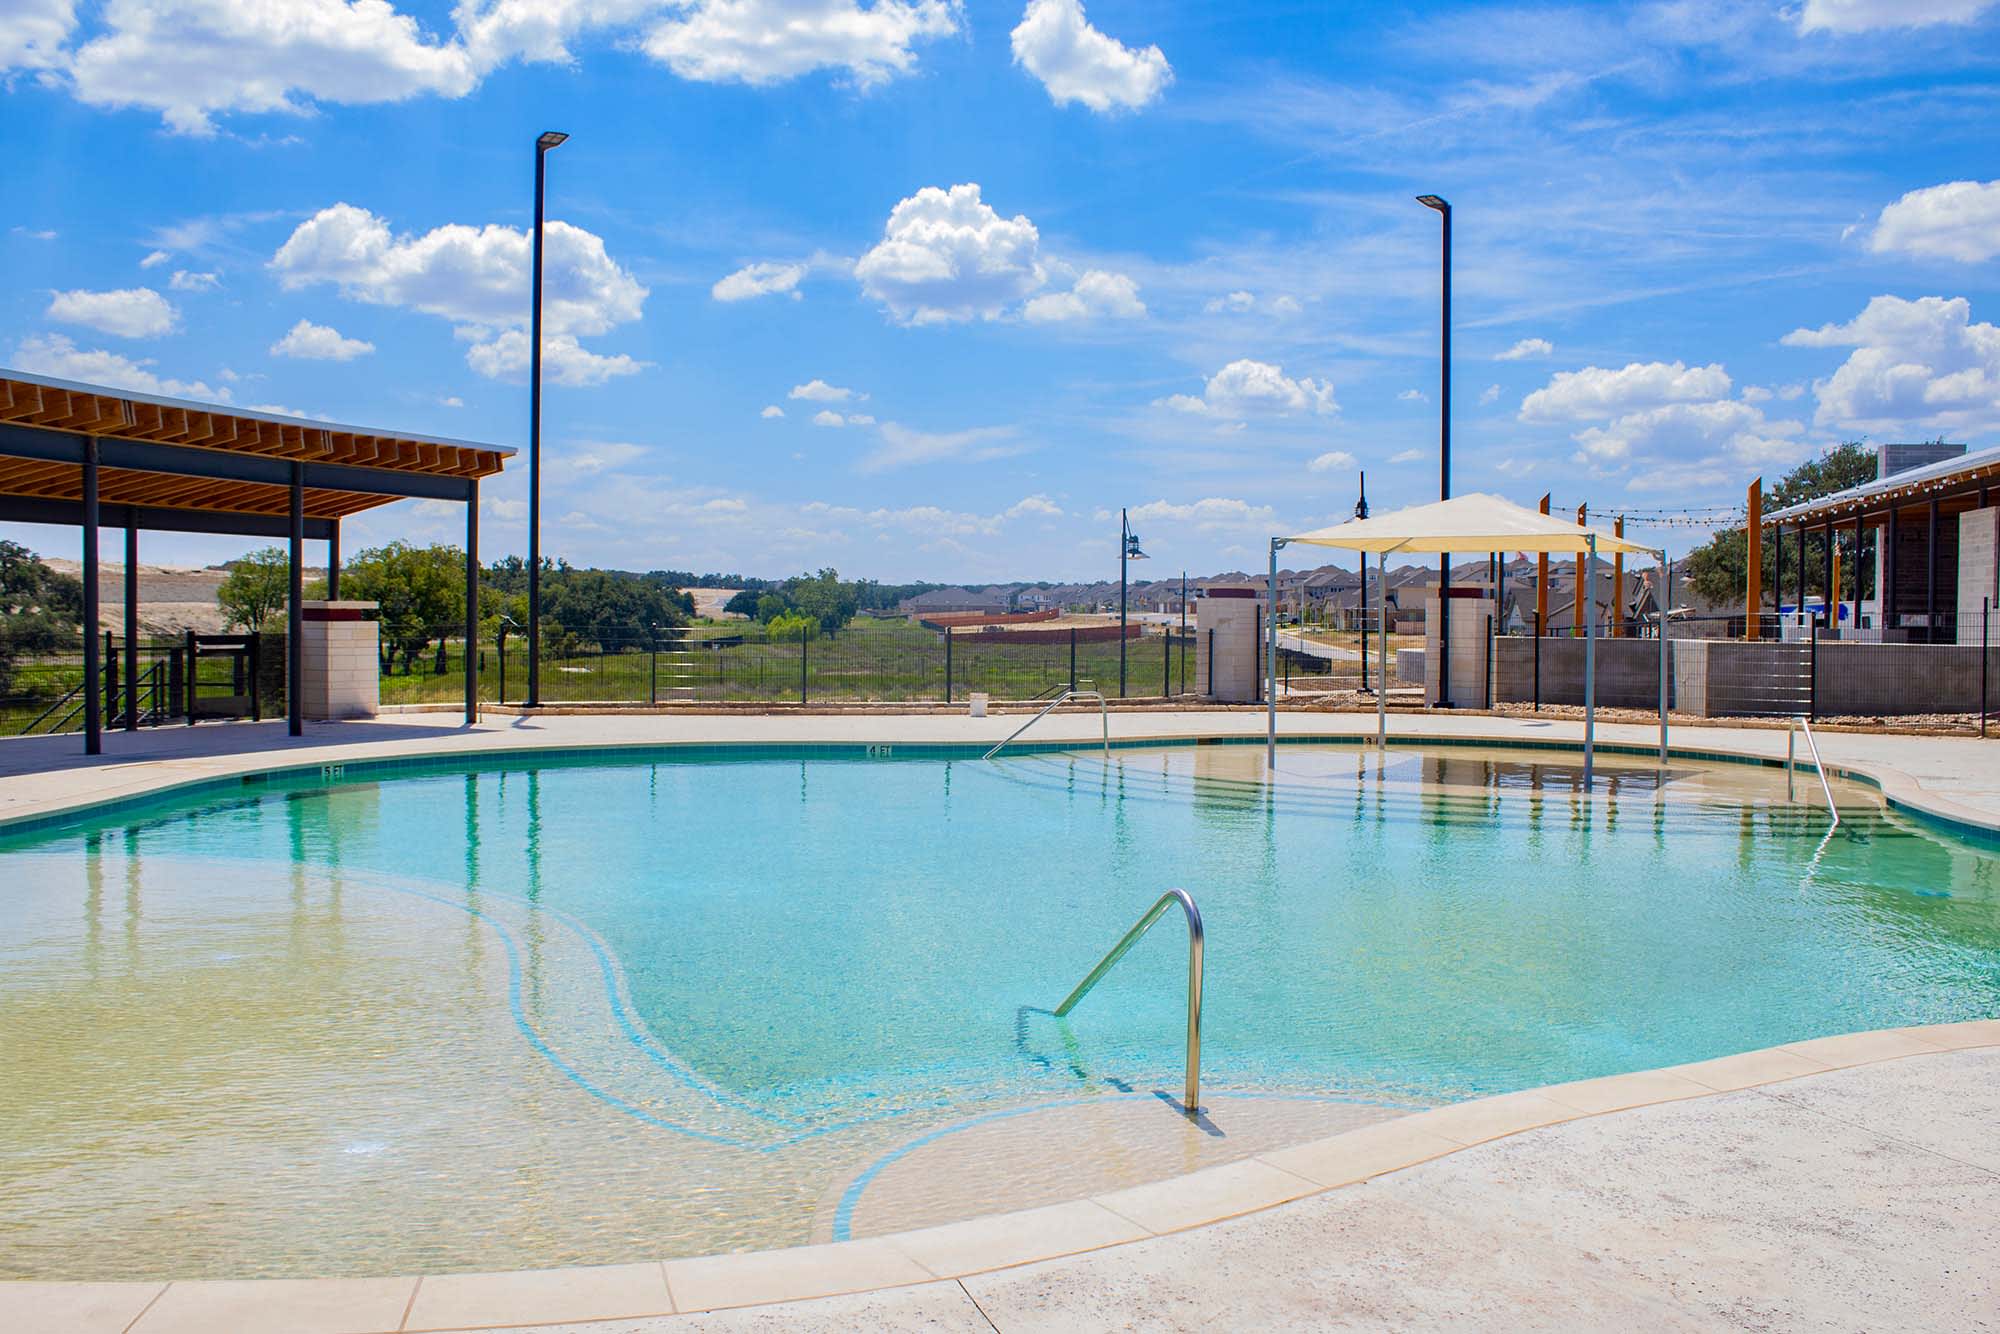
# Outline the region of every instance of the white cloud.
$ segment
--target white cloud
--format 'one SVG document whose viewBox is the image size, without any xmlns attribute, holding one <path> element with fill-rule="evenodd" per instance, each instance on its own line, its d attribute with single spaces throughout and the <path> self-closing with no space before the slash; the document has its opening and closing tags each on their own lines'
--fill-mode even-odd
<svg viewBox="0 0 2000 1334">
<path fill-rule="evenodd" d="M 1270 506 L 1254 506 L 1242 499 L 1211 497 L 1184 504 L 1158 500 L 1131 509 L 1129 517 L 1135 524 L 1156 523 L 1192 524 L 1197 531 L 1205 533 L 1246 529 L 1269 532 L 1276 517 Z"/>
<path fill-rule="evenodd" d="M 147 288 L 100 291 L 79 290 L 55 291 L 46 312 L 48 318 L 62 323 L 78 325 L 126 338 L 156 337 L 173 331 L 178 322 L 178 312 L 157 291 Z"/>
<path fill-rule="evenodd" d="M 2000 329 L 1990 323 L 1973 323 L 1966 298 L 1925 297 L 1914 301 L 1886 295 L 1873 298 L 1852 322 L 1792 331 L 1781 341 L 1790 347 L 1855 349 L 1829 378 L 1815 381 L 1817 423 L 1874 431 L 1901 433 L 1922 429 L 1951 430 L 2000 426 Z"/>
<path fill-rule="evenodd" d="M 80 101 L 103 107 L 140 107 L 159 111 L 171 128 L 184 133 L 210 134 L 214 113 L 232 111 L 303 114 L 314 101 L 349 104 L 392 102 L 427 93 L 457 98 L 472 89 L 479 74 L 462 43 L 435 41 L 414 19 L 383 0 L 108 0 L 102 14 L 104 31 L 78 47 L 69 63 L 70 83 Z"/>
<path fill-rule="evenodd" d="M 373 352 L 374 345 L 363 340 L 344 337 L 337 330 L 302 319 L 269 349 L 272 355 L 298 359 L 346 362 Z"/>
<path fill-rule="evenodd" d="M 760 414 L 761 418 L 768 420 L 785 418 L 786 414 L 782 407 L 772 404 L 763 408 Z"/>
<path fill-rule="evenodd" d="M 1478 401 L 1483 406 L 1492 404 L 1498 400 L 1501 395 L 1501 388 L 1497 383 L 1489 386 L 1480 394 Z"/>
<path fill-rule="evenodd" d="M 1064 512 L 1054 500 L 1045 494 L 1038 493 L 1024 498 L 1003 512 L 1006 518 L 1011 519 L 1029 516 L 1048 518 L 1062 517 Z"/>
<path fill-rule="evenodd" d="M 192 272 L 184 270 L 177 270 L 171 275 L 168 286 L 171 290 L 183 292 L 202 292 L 214 290 L 219 284 L 219 276 L 212 272 Z"/>
<path fill-rule="evenodd" d="M 152 250 L 140 261 L 139 266 L 143 269 L 151 269 L 169 261 L 170 256 L 165 250 Z"/>
<path fill-rule="evenodd" d="M 1084 320 L 1098 318 L 1141 318 L 1148 310 L 1139 297 L 1136 283 L 1125 275 L 1090 269 L 1079 277 L 1069 293 L 1046 293 L 1027 302 L 1022 314 L 1028 321 L 1038 323 Z"/>
<path fill-rule="evenodd" d="M 627 442 L 600 442 L 585 445 L 572 451 L 562 453 L 560 466 L 580 475 L 592 475 L 621 469 L 647 454 L 645 446 Z"/>
<path fill-rule="evenodd" d="M 1043 83 L 1055 105 L 1077 102 L 1099 113 L 1143 107 L 1158 98 L 1173 78 L 1172 70 L 1157 45 L 1136 51 L 1088 24 L 1080 0 L 1029 0 L 1020 23 L 1011 31 L 1013 59 Z"/>
<path fill-rule="evenodd" d="M 345 297 L 367 303 L 414 309 L 452 321 L 460 338 L 472 344 L 466 359 L 475 372 L 494 377 L 522 375 L 528 367 L 527 326 L 532 240 L 527 232 L 499 225 L 448 224 L 419 235 L 394 235 L 385 219 L 343 202 L 324 209 L 298 226 L 269 263 L 284 287 L 291 290 L 322 283 L 335 284 Z M 625 355 L 603 356 L 581 348 L 577 337 L 601 334 L 640 317 L 648 290 L 610 258 L 599 236 L 556 220 L 545 228 L 544 363 L 557 382 L 583 386 L 637 371 L 642 364 Z"/>
<path fill-rule="evenodd" d="M 155 364 L 151 359 L 133 360 L 107 350 L 81 350 L 66 336 L 54 334 L 26 338 L 18 345 L 13 364 L 20 370 L 51 377 L 107 386 L 166 397 L 228 402 L 231 396 L 227 388 L 213 388 L 201 381 L 186 381 L 160 376 L 150 368 Z"/>
<path fill-rule="evenodd" d="M 1290 315 L 1302 313 L 1303 308 L 1302 303 L 1296 298 L 1287 294 L 1281 294 L 1268 301 L 1268 307 L 1273 313 L 1283 315 Z"/>
<path fill-rule="evenodd" d="M 1753 385 L 1747 385 L 1742 388 L 1740 396 L 1744 401 L 1754 403 L 1762 403 L 1770 401 L 1775 397 L 1773 391 L 1765 387 Z"/>
<path fill-rule="evenodd" d="M 794 386 L 788 393 L 788 399 L 818 402 L 843 402 L 866 399 L 868 395 L 856 391 L 850 388 L 832 385 L 822 379 L 816 378 L 806 383 Z"/>
<path fill-rule="evenodd" d="M 58 68 L 63 62 L 62 46 L 75 25 L 74 0 L 10 0 L 4 10 L 0 10 L 0 72 L 17 69 L 34 70 Z"/>
<path fill-rule="evenodd" d="M 1412 388 L 1400 392 L 1397 397 L 1399 401 L 1409 402 L 1426 403 L 1430 401 L 1428 395 L 1420 390 Z"/>
<path fill-rule="evenodd" d="M 1956 181 L 1909 192 L 1882 210 L 1869 242 L 1875 253 L 1888 253 L 1980 263 L 2000 254 L 2000 180 L 1986 182 Z"/>
<path fill-rule="evenodd" d="M 1518 341 L 1506 350 L 1495 355 L 1495 361 L 1510 361 L 1549 357 L 1555 351 L 1551 342 L 1541 338 L 1527 338 Z"/>
<path fill-rule="evenodd" d="M 1723 447 L 1746 459 L 1788 454 L 1795 447 L 1785 442 L 1799 431 L 1798 423 L 1769 423 L 1757 405 L 1724 399 L 1699 403 L 1673 403 L 1624 414 L 1605 425 L 1586 428 L 1575 436 L 1585 459 L 1601 468 L 1651 456 L 1675 462 L 1692 454 L 1711 454 Z"/>
<path fill-rule="evenodd" d="M 1346 451 L 1329 451 L 1319 455 L 1308 463 L 1308 470 L 1314 472 L 1322 472 L 1353 469 L 1358 465 L 1354 455 Z"/>
<path fill-rule="evenodd" d="M 661 21 L 644 36 L 643 51 L 684 79 L 766 85 L 822 69 L 840 69 L 861 89 L 877 86 L 915 66 L 913 42 L 956 32 L 956 0 L 877 0 L 865 6 L 855 0 L 686 0 L 684 17 Z"/>
<path fill-rule="evenodd" d="M 1401 451 L 1391 456 L 1387 461 L 1391 464 L 1398 465 L 1419 462 L 1431 457 L 1428 451 L 1421 449 L 1413 448 Z"/>
<path fill-rule="evenodd" d="M 1526 396 L 1518 415 L 1525 422 L 1583 421 L 1676 402 L 1708 401 L 1728 396 L 1732 381 L 1719 364 L 1691 368 L 1679 362 L 1631 363 L 1617 370 L 1592 366 L 1573 372 L 1557 372 L 1547 386 Z"/>
<path fill-rule="evenodd" d="M 917 431 L 894 422 L 885 422 L 879 428 L 881 444 L 857 464 L 861 472 L 870 473 L 908 466 L 946 461 L 984 462 L 1025 453 L 1028 446 L 1018 440 L 1013 427 L 988 427 L 941 433 Z"/>
<path fill-rule="evenodd" d="M 441 398 L 439 402 L 441 406 L 453 408 L 460 408 L 464 407 L 464 400 L 458 396 L 452 395 L 448 395 Z"/>
<path fill-rule="evenodd" d="M 712 299 L 724 302 L 735 302 L 773 294 L 787 294 L 796 300 L 802 296 L 796 287 L 807 272 L 807 265 L 800 263 L 759 262 L 751 264 L 717 281 L 711 289 Z"/>
<path fill-rule="evenodd" d="M 1004 308 L 1038 290 L 1046 280 L 1036 227 L 1023 215 L 1005 219 L 982 200 L 978 184 L 958 184 L 948 190 L 927 186 L 895 205 L 885 227 L 883 239 L 857 261 L 854 271 L 866 294 L 882 303 L 898 321 L 915 325 L 998 317 Z"/>
<path fill-rule="evenodd" d="M 817 412 L 811 420 L 815 426 L 839 428 L 846 425 L 846 418 L 841 414 L 830 409 Z"/>
<path fill-rule="evenodd" d="M 1256 301 L 1254 294 L 1246 290 L 1238 290 L 1210 300 L 1204 304 L 1204 311 L 1208 313 L 1244 313 L 1253 309 Z"/>
<path fill-rule="evenodd" d="M 1806 0 L 1798 15 L 1798 29 L 1803 33 L 1819 31 L 1847 34 L 1894 28 L 1915 28 L 1939 24 L 1972 22 L 1992 4 L 1994 0 Z"/>
<path fill-rule="evenodd" d="M 1241 358 L 1223 367 L 1207 380 L 1202 397 L 1178 393 L 1156 401 L 1156 405 L 1184 413 L 1232 418 L 1265 415 L 1327 414 L 1339 411 L 1329 381 L 1287 377 L 1278 365 Z"/>
</svg>

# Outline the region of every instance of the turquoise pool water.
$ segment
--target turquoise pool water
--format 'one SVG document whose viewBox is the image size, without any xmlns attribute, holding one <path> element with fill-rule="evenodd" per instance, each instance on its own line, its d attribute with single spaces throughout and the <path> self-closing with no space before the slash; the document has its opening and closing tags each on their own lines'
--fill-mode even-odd
<svg viewBox="0 0 2000 1334">
<path fill-rule="evenodd" d="M 1605 764 L 1605 792 L 1582 800 L 1569 762 L 1537 754 L 1284 748 L 1273 784 L 1255 747 L 1206 746 L 980 760 L 815 756 L 571 761 L 243 786 L 0 844 L 0 1023 L 17 1077 L 0 1094 L 0 1196 L 9 1276 L 112 1276 L 73 1257 L 86 1234 L 116 1238 L 141 1269 L 311 1272 L 550 1263 L 805 1240 L 853 1175 L 901 1143 L 993 1109 L 1180 1087 L 1185 935 L 1172 915 L 1065 1021 L 1048 1012 L 1161 890 L 1185 885 L 1209 927 L 1204 1089 L 1411 1106 L 1690 1060 L 1838 1032 L 2000 1015 L 2000 870 L 1993 853 L 1884 812 L 1865 790 L 1842 789 L 1845 825 L 1829 839 L 1824 811 L 1785 802 L 1783 776 L 1743 766 Z M 274 1193 L 336 1233 L 255 1242 L 245 1211 L 272 1208 Z M 479 1224 L 444 1224 L 452 1199 L 495 1215 Z M 412 1209 L 438 1233 L 410 1240 Z M 259 1163 L 270 1184 L 234 1180 Z"/>
</svg>

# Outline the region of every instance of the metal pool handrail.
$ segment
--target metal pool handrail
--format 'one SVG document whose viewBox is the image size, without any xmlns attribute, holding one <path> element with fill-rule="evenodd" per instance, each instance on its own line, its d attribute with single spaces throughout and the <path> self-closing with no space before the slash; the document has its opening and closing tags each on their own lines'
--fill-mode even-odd
<svg viewBox="0 0 2000 1334">
<path fill-rule="evenodd" d="M 1189 933 L 1187 1025 L 1185 1066 L 1184 1113 L 1191 1119 L 1197 1116 L 1199 1108 L 1200 1031 L 1202 1006 L 1204 929 L 1199 910 L 1186 889 L 1168 889 L 1056 1009 L 1055 1016 L 1064 1017 L 1085 997 L 1111 968 L 1121 960 L 1173 902 L 1178 902 L 1184 911 Z"/>
<path fill-rule="evenodd" d="M 1006 746 L 1062 704 L 1074 698 L 1095 698 L 1099 704 L 1103 731 L 1103 755 L 1108 761 L 1108 707 L 1105 696 L 1100 692 L 1093 690 L 1066 690 L 1033 717 L 986 753 L 982 758 L 990 760 Z"/>
<path fill-rule="evenodd" d="M 1838 827 L 1841 822 L 1808 719 L 1801 715 L 1794 715 L 1788 728 L 1787 757 L 1788 800 L 1796 800 L 1794 774 L 1796 736 L 1801 728 L 1804 732 L 1827 804 L 1833 826 Z"/>
</svg>

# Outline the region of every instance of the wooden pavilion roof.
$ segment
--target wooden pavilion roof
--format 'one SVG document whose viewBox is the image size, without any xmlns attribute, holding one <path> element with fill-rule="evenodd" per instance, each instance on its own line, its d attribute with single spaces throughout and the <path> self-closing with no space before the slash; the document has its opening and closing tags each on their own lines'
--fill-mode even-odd
<svg viewBox="0 0 2000 1334">
<path fill-rule="evenodd" d="M 313 464 L 304 493 L 307 518 L 337 519 L 410 495 L 437 495 L 440 480 L 463 485 L 499 473 L 511 448 L 315 421 L 219 405 L 160 398 L 102 386 L 69 383 L 0 368 L 0 432 L 9 427 L 204 453 L 132 455 L 127 466 L 108 456 L 98 478 L 102 502 L 139 508 L 282 517 L 289 512 L 290 487 L 276 478 L 270 463 Z M 0 440 L 0 495 L 73 502 L 82 497 L 82 466 L 65 458 L 25 457 L 9 452 Z M 147 458 L 192 458 L 192 466 L 158 470 L 144 465 Z M 211 454 L 266 461 L 263 468 L 231 467 Z M 343 476 L 352 482 L 368 481 L 365 489 L 345 489 L 336 484 Z M 241 474 L 237 476 L 192 475 L 202 471 Z"/>
</svg>

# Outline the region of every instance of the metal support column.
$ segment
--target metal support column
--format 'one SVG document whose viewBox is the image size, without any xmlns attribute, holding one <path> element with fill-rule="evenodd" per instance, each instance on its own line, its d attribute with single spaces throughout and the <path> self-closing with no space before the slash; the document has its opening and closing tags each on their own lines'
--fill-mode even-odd
<svg viewBox="0 0 2000 1334">
<path fill-rule="evenodd" d="M 478 643 L 479 612 L 478 599 L 479 590 L 478 527 L 479 506 L 477 482 L 473 481 L 466 505 L 465 597 L 466 613 L 464 632 L 465 721 L 467 726 L 473 726 L 478 720 L 479 648 Z"/>
<path fill-rule="evenodd" d="M 340 600 L 339 585 L 341 566 L 340 520 L 336 518 L 330 521 L 330 530 L 328 540 L 328 566 L 327 583 L 329 600 Z"/>
<path fill-rule="evenodd" d="M 303 729 L 303 638 L 302 625 L 304 514 L 304 466 L 300 462 L 291 465 L 290 503 L 289 578 L 286 648 L 288 734 L 295 737 L 301 736 Z M 250 689 L 254 697 L 259 684 L 253 679 Z"/>
<path fill-rule="evenodd" d="M 138 685 L 139 587 L 138 564 L 139 543 L 137 526 L 129 523 L 125 530 L 124 616 L 125 709 L 122 723 L 127 731 L 138 730 L 140 715 Z"/>
<path fill-rule="evenodd" d="M 1898 626 L 1900 612 L 1897 604 L 1899 527 L 1897 511 L 1892 500 L 1880 538 L 1882 567 L 1881 586 L 1878 591 L 1880 625 L 1886 630 Z"/>
<path fill-rule="evenodd" d="M 1933 498 L 1928 507 L 1927 566 L 1926 573 L 1926 620 L 1925 643 L 1937 643 L 1936 632 L 1938 617 L 1938 606 L 1937 602 L 1940 523 L 1939 502 Z"/>
<path fill-rule="evenodd" d="M 1267 715 L 1267 770 L 1275 770 L 1275 715 L 1277 602 L 1276 597 L 1277 553 L 1285 543 L 1284 539 L 1271 538 L 1269 550 L 1270 565 L 1268 590 L 1269 602 L 1269 614 L 1266 619 Z"/>
<path fill-rule="evenodd" d="M 1586 596 L 1584 600 L 1583 619 L 1585 646 L 1585 686 L 1586 706 L 1584 740 L 1584 788 L 1587 793 L 1592 788 L 1594 760 L 1595 686 L 1595 630 L 1594 597 Z M 1597 556 L 1596 536 L 1593 532 L 1588 537 L 1588 568 L 1594 569 Z"/>
<path fill-rule="evenodd" d="M 82 622 L 85 755 L 101 755 L 103 711 L 99 634 L 100 609 L 99 490 L 98 441 L 87 437 L 84 443 L 84 457 L 81 471 L 83 515 L 82 550 L 83 613 Z"/>
</svg>

